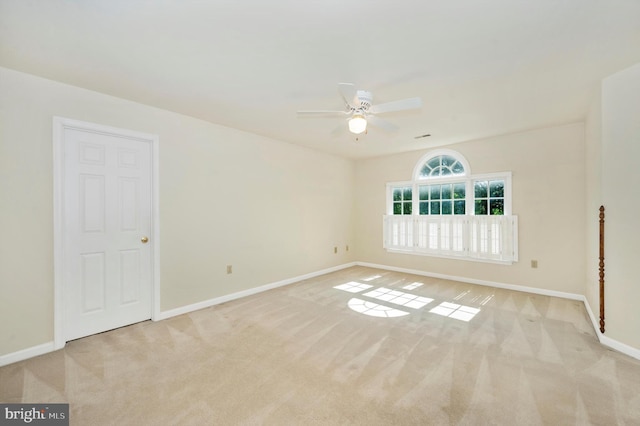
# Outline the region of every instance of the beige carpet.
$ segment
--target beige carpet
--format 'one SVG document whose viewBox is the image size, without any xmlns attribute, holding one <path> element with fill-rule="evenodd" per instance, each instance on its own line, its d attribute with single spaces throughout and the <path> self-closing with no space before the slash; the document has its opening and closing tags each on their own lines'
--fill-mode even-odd
<svg viewBox="0 0 640 426">
<path fill-rule="evenodd" d="M 72 425 L 223 425 L 248 424 L 290 425 L 303 424 L 344 425 L 488 425 L 587 425 L 640 424 L 640 362 L 599 345 L 581 302 L 359 267 L 352 268 L 157 323 L 146 322 L 68 343 L 64 350 L 0 368 L 0 402 L 70 402 Z M 353 292 L 332 288 L 348 282 Z M 354 308 L 379 317 L 356 312 L 348 307 L 349 300 Z M 365 290 L 355 285 L 371 285 Z"/>
</svg>

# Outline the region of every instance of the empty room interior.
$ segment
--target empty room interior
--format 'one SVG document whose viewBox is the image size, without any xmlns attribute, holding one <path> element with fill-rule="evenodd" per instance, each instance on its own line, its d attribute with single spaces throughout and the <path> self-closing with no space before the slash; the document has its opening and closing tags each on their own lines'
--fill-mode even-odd
<svg viewBox="0 0 640 426">
<path fill-rule="evenodd" d="M 0 404 L 68 404 L 70 424 L 640 424 L 640 283 L 637 270 L 640 233 L 640 2 L 633 0 L 506 1 L 258 1 L 0 0 Z"/>
</svg>

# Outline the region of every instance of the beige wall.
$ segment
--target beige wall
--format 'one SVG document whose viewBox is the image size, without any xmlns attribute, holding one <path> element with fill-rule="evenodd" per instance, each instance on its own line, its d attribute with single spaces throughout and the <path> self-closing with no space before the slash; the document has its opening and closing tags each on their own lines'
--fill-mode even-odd
<svg viewBox="0 0 640 426">
<path fill-rule="evenodd" d="M 0 355 L 53 341 L 52 116 L 59 116 L 159 135 L 160 150 L 161 310 L 167 310 L 353 261 L 353 252 L 345 253 L 344 246 L 353 244 L 353 200 L 354 164 L 350 161 L 169 112 L 5 69 L 0 70 Z M 226 275 L 226 264 L 233 264 L 234 274 Z M 339 246 L 339 254 L 333 254 L 333 246 Z"/>
<path fill-rule="evenodd" d="M 519 261 L 511 266 L 392 253 L 387 253 L 382 247 L 382 217 L 385 212 L 385 186 L 387 182 L 411 180 L 415 164 L 428 150 L 357 161 L 356 166 L 356 212 L 357 258 L 361 261 L 448 275 L 578 294 L 583 294 L 585 274 L 584 238 L 585 216 L 585 161 L 584 126 L 581 123 L 524 132 L 453 145 L 446 147 L 460 152 L 468 161 L 473 174 L 512 171 L 513 213 L 519 216 Z M 532 269 L 529 262 L 538 259 L 538 269 Z"/>
<path fill-rule="evenodd" d="M 519 216 L 520 262 L 510 266 L 387 253 L 382 249 L 382 216 L 385 211 L 385 183 L 410 180 L 415 164 L 429 150 L 425 150 L 354 162 L 162 110 L 5 69 L 0 68 L 0 317 L 0 356 L 53 340 L 52 119 L 54 115 L 155 134 L 160 136 L 161 310 L 167 310 L 357 260 L 422 271 L 586 295 L 597 317 L 597 208 L 603 201 L 607 208 L 607 337 L 640 349 L 640 315 L 636 315 L 640 289 L 633 267 L 639 234 L 636 219 L 640 206 L 637 197 L 628 197 L 640 183 L 639 161 L 640 65 L 606 79 L 589 112 L 586 123 L 545 128 L 448 146 L 466 157 L 474 174 L 513 171 L 513 212 Z M 234 265 L 234 274 L 226 276 L 225 265 Z M 530 268 L 531 259 L 539 260 L 539 269 Z"/>
<path fill-rule="evenodd" d="M 599 208 L 602 204 L 602 146 L 601 93 L 600 84 L 595 92 L 588 113 L 585 124 L 586 166 L 586 228 L 585 232 L 586 242 L 585 258 L 586 262 L 585 295 L 596 320 L 599 320 Z"/>
<path fill-rule="evenodd" d="M 640 280 L 637 269 L 639 256 L 640 227 L 638 220 L 640 209 L 640 199 L 639 195 L 640 182 L 640 63 L 602 80 L 602 198 L 606 211 L 605 252 L 605 278 L 606 336 L 640 350 Z"/>
</svg>

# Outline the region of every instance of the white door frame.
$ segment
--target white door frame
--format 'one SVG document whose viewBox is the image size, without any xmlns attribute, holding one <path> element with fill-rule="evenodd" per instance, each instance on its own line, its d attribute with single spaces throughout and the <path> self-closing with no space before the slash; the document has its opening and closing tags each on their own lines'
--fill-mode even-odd
<svg viewBox="0 0 640 426">
<path fill-rule="evenodd" d="M 151 148 L 151 225 L 150 240 L 152 253 L 151 258 L 152 266 L 151 271 L 152 293 L 151 308 L 153 321 L 160 319 L 160 255 L 159 222 L 159 158 L 158 154 L 159 136 L 60 117 L 53 117 L 53 175 L 54 231 L 53 235 L 54 251 L 54 350 L 60 349 L 65 346 L 64 319 L 64 305 L 65 301 L 63 277 L 64 253 L 63 247 L 64 223 L 64 164 L 65 154 L 64 133 L 66 129 L 71 129 L 133 139 L 149 143 Z"/>
</svg>

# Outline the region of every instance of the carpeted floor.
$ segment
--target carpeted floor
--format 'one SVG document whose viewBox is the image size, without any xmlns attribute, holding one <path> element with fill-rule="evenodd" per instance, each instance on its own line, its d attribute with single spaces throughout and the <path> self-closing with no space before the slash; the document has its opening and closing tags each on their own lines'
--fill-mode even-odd
<svg viewBox="0 0 640 426">
<path fill-rule="evenodd" d="M 295 425 L 299 424 L 352 425 L 589 425 L 640 424 L 640 362 L 599 345 L 582 303 L 574 301 L 360 267 L 352 268 L 156 323 L 146 322 L 70 342 L 63 350 L 0 368 L 0 402 L 70 402 L 71 425 Z"/>
</svg>

